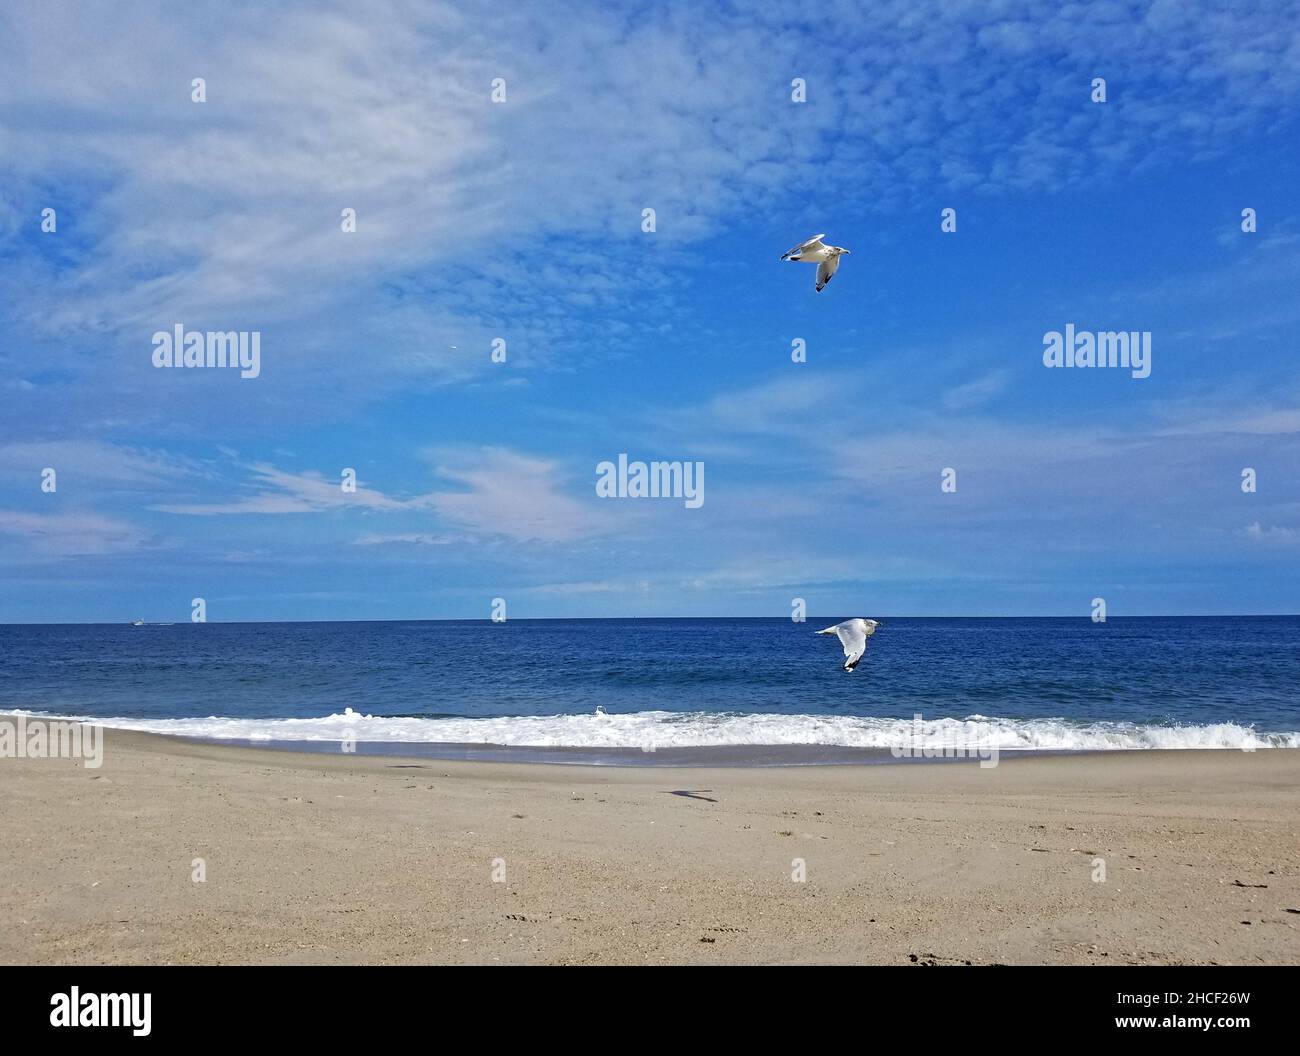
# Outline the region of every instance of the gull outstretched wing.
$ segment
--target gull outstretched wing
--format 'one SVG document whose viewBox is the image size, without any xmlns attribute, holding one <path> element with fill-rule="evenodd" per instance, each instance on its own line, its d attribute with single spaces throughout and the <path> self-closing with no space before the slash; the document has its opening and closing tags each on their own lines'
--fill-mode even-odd
<svg viewBox="0 0 1300 1056">
<path fill-rule="evenodd" d="M 797 245 L 785 253 L 782 259 L 788 259 L 792 257 L 797 257 L 807 252 L 814 251 L 825 248 L 821 240 L 825 237 L 824 233 L 814 236 L 802 243 Z"/>
<path fill-rule="evenodd" d="M 839 266 L 840 260 L 839 256 L 835 256 L 828 260 L 821 262 L 818 266 L 816 277 L 816 289 L 818 293 L 827 285 L 836 272 Z"/>
</svg>

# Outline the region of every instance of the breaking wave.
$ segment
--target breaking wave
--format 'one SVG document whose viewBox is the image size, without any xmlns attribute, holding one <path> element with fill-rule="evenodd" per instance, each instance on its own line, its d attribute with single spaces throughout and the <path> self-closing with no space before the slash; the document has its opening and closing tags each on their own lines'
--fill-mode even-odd
<svg viewBox="0 0 1300 1056">
<path fill-rule="evenodd" d="M 981 716 L 924 720 L 871 717 L 654 711 L 484 718 L 375 716 L 346 709 L 344 713 L 314 718 L 110 718 L 38 715 L 100 724 L 112 728 L 218 740 L 334 742 L 349 739 L 359 742 L 480 744 L 510 747 L 643 748 L 806 745 L 863 748 L 897 748 L 954 747 L 1014 750 L 1210 749 L 1300 748 L 1300 731 L 1266 732 L 1233 723 L 1197 725 L 1148 724 L 1108 721 L 1081 723 L 1059 718 L 1016 719 Z"/>
</svg>

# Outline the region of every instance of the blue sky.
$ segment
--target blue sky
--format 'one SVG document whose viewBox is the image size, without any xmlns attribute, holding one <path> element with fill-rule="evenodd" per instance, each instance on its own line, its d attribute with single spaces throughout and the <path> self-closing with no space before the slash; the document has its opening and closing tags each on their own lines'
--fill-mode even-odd
<svg viewBox="0 0 1300 1056">
<path fill-rule="evenodd" d="M 54 3 L 6 5 L 0 31 L 0 622 L 184 620 L 200 596 L 211 620 L 487 618 L 493 597 L 506 598 L 510 616 L 788 615 L 795 596 L 821 615 L 1084 614 L 1103 596 L 1111 614 L 1296 613 L 1300 550 L 1300 223 L 1294 206 L 1300 179 L 1300 14 L 1294 5 L 943 3 L 789 6 L 368 4 L 129 5 L 129 13 Z M 151 334 L 174 327 L 261 331 L 261 376 L 153 368 Z M 1044 368 L 1043 334 L 1065 328 L 1151 331 L 1152 374 Z M 703 461 L 706 502 L 597 498 L 596 464 L 618 456 Z M 779 262 L 788 246 L 821 231 L 853 253 L 820 295 L 810 265 Z M 344 466 L 358 470 L 356 494 L 338 488 Z M 940 232 L 942 209 L 957 210 L 957 233 Z M 1257 470 L 1257 493 L 1240 490 L 1242 468 Z M 357 210 L 357 231 L 340 231 L 341 209 Z M 792 79 L 807 81 L 807 103 L 790 101 Z M 957 492 L 940 491 L 943 468 L 957 470 Z M 57 492 L 41 491 L 42 468 L 57 470 Z M 792 339 L 807 342 L 807 363 L 790 361 Z M 1241 231 L 1242 209 L 1257 210 L 1258 231 Z M 1090 100 L 1094 77 L 1106 78 L 1107 102 Z M 57 210 L 57 232 L 40 231 L 44 208 Z M 191 101 L 193 78 L 205 78 L 207 102 Z M 507 362 L 489 360 L 496 337 L 506 340 Z"/>
</svg>

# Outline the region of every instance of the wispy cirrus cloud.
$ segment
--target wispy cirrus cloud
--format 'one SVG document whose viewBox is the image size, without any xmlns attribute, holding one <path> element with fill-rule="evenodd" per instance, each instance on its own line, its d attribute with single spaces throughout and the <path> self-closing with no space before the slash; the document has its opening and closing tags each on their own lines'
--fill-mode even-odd
<svg viewBox="0 0 1300 1056">
<path fill-rule="evenodd" d="M 1254 541 L 1289 544 L 1300 542 L 1300 530 L 1290 527 L 1278 525 L 1263 526 L 1259 521 L 1254 521 L 1243 530 L 1247 537 Z"/>
<path fill-rule="evenodd" d="M 941 400 L 944 407 L 952 411 L 968 410 L 984 404 L 1006 389 L 1011 376 L 1007 370 L 996 370 L 971 381 L 960 384 L 943 393 Z"/>
<path fill-rule="evenodd" d="M 90 512 L 77 511 L 42 513 L 0 510 L 0 534 L 14 538 L 24 545 L 28 553 L 39 557 L 56 558 L 92 556 L 131 552 L 143 548 L 150 539 L 149 533 L 118 518 Z"/>
<path fill-rule="evenodd" d="M 652 198 L 661 220 L 656 246 L 712 235 L 738 209 L 779 204 L 835 168 L 855 173 L 835 194 L 872 211 L 898 207 L 920 186 L 993 192 L 1091 184 L 1176 155 L 1228 151 L 1234 130 L 1287 111 L 1300 91 L 1293 41 L 1300 16 L 1285 9 L 1230 16 L 1212 5 L 1117 5 L 1049 11 L 1026 0 L 989 9 L 933 4 L 826 5 L 797 33 L 780 5 L 748 5 L 742 13 L 674 4 L 659 25 L 637 28 L 622 11 L 588 9 L 559 29 L 545 7 L 425 6 L 375 1 L 325 7 L 289 4 L 253 17 L 222 9 L 222 31 L 214 35 L 203 4 L 179 14 L 138 7 L 132 17 L 56 2 L 9 12 L 0 55 L 12 74 L 0 88 L 0 157 L 24 216 L 49 199 L 52 174 L 89 183 L 65 214 L 74 267 L 55 267 L 39 252 L 21 258 L 53 296 L 34 298 L 15 273 L 0 275 L 15 317 L 32 330 L 65 337 L 106 334 L 130 343 L 163 323 L 221 318 L 293 327 L 292 349 L 278 371 L 305 380 L 321 361 L 359 386 L 412 375 L 462 377 L 482 368 L 454 335 L 483 344 L 496 327 L 529 336 L 529 347 L 578 342 L 552 309 L 558 295 L 604 306 L 612 334 L 626 289 L 634 284 L 644 305 L 672 258 L 647 259 L 639 212 Z M 575 273 L 549 259 L 548 239 L 570 245 L 602 238 L 602 267 Z M 385 372 L 351 372 L 345 354 L 359 339 L 384 353 Z M 1105 108 L 1080 106 L 1095 73 L 1109 76 L 1113 93 Z M 789 79 L 809 81 L 809 104 L 790 106 Z M 339 232 L 339 210 L 358 209 L 357 234 Z M 189 101 L 192 77 L 208 79 L 208 102 Z M 491 103 L 491 78 L 506 78 L 508 102 Z M 1063 71 L 1041 55 L 1089 56 Z M 386 307 L 378 317 L 355 307 L 378 295 Z M 69 367 L 94 372 L 94 360 L 71 357 Z M 334 339 L 342 310 L 351 340 Z"/>
<path fill-rule="evenodd" d="M 155 487 L 172 483 L 182 478 L 203 476 L 208 470 L 198 460 L 154 449 L 115 444 L 100 440 L 53 439 L 22 441 L 0 444 L 0 475 L 37 479 L 44 468 L 53 468 L 61 479 L 84 486 L 109 485 L 116 487 Z"/>
<path fill-rule="evenodd" d="M 293 473 L 262 462 L 249 467 L 248 480 L 222 485 L 232 490 L 253 492 L 220 500 L 157 504 L 151 508 L 163 513 L 202 517 L 306 515 L 343 511 L 420 515 L 447 527 L 445 532 L 414 531 L 366 532 L 354 541 L 361 545 L 405 544 L 438 545 L 495 536 L 516 541 L 565 542 L 599 533 L 602 520 L 594 510 L 573 497 L 576 490 L 554 460 L 499 448 L 432 449 L 423 453 L 433 472 L 453 486 L 405 497 L 388 494 L 359 479 L 355 491 L 344 491 L 339 482 L 314 471 Z"/>
<path fill-rule="evenodd" d="M 580 503 L 574 496 L 578 490 L 565 480 L 555 461 L 497 448 L 488 448 L 477 451 L 448 451 L 433 449 L 425 454 L 435 463 L 439 475 L 460 486 L 460 490 L 435 492 L 420 499 L 449 523 L 476 534 L 505 537 L 516 540 L 562 543 L 601 533 L 606 524 L 590 504 Z"/>
<path fill-rule="evenodd" d="M 344 508 L 387 511 L 406 509 L 410 504 L 383 494 L 359 482 L 355 492 L 344 492 L 340 480 L 329 480 L 317 472 L 291 473 L 267 464 L 256 464 L 250 467 L 252 479 L 237 486 L 257 489 L 255 494 L 239 496 L 220 501 L 157 504 L 153 508 L 161 512 L 191 516 L 309 514 Z"/>
<path fill-rule="evenodd" d="M 366 532 L 353 540 L 354 545 L 363 546 L 399 546 L 436 547 L 458 545 L 474 542 L 471 537 L 463 535 L 420 532 L 392 532 L 388 533 Z"/>
</svg>

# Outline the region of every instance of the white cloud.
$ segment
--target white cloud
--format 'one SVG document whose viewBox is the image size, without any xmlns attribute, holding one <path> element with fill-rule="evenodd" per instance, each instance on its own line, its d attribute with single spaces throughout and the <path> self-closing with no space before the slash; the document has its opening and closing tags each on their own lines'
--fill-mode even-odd
<svg viewBox="0 0 1300 1056">
<path fill-rule="evenodd" d="M 294 474 L 267 464 L 252 465 L 253 486 L 261 489 L 255 495 L 234 497 L 226 501 L 158 504 L 152 508 L 167 513 L 201 516 L 240 514 L 308 514 L 343 508 L 390 511 L 408 508 L 409 504 L 368 487 L 359 478 L 356 492 L 343 492 L 340 478 L 331 480 L 313 472 Z"/>
<path fill-rule="evenodd" d="M 563 329 L 546 305 L 565 296 L 620 316 L 621 292 L 632 280 L 646 297 L 659 270 L 637 226 L 643 206 L 659 211 L 658 247 L 708 236 L 739 209 L 770 208 L 823 177 L 826 155 L 853 179 L 834 184 L 840 205 L 888 210 L 933 183 L 970 190 L 1047 189 L 1129 173 L 1138 162 L 1232 148 L 1233 131 L 1287 110 L 1300 90 L 1300 71 L 1285 55 L 1297 15 L 1228 15 L 1209 5 L 1093 11 L 1010 2 L 994 11 L 937 3 L 827 4 L 802 32 L 792 30 L 784 5 L 747 5 L 742 13 L 682 4 L 651 25 L 632 25 L 621 12 L 594 8 L 558 27 L 545 8 L 359 3 L 290 6 L 248 15 L 222 8 L 218 26 L 207 8 L 119 11 L 53 2 L 8 13 L 0 61 L 10 72 L 0 93 L 0 124 L 0 152 L 25 199 L 52 179 L 91 182 L 87 200 L 68 203 L 80 242 L 74 267 L 9 277 L 6 291 L 33 330 L 66 336 L 109 333 L 130 344 L 162 325 L 292 326 L 293 341 L 281 343 L 279 375 L 328 366 L 344 375 L 359 344 L 369 350 L 369 375 L 466 376 L 483 358 L 449 352 L 455 334 L 483 343 L 488 319 L 554 342 Z M 569 245 L 595 235 L 609 240 L 601 268 L 576 272 L 551 260 L 548 238 Z M 1040 57 L 1057 53 L 1105 57 L 1072 80 Z M 352 309 L 378 289 L 414 291 L 374 318 Z M 1085 101 L 1092 72 L 1109 75 L 1114 98 L 1103 109 Z M 794 74 L 809 78 L 810 103 L 790 104 L 787 83 Z M 189 82 L 197 75 L 208 81 L 208 103 L 189 102 Z M 358 209 L 357 234 L 339 232 L 339 209 Z M 490 81 L 506 78 L 508 102 L 490 103 Z M 636 270 L 621 269 L 619 253 L 634 245 Z M 336 340 L 338 313 L 347 313 L 349 341 Z"/>
<path fill-rule="evenodd" d="M 947 409 L 956 411 L 971 409 L 980 406 L 1006 389 L 1009 379 L 1009 373 L 1004 370 L 992 372 L 972 381 L 953 387 L 943 394 L 942 403 Z"/>
<path fill-rule="evenodd" d="M 592 508 L 573 499 L 573 489 L 565 485 L 557 462 L 498 448 L 487 448 L 476 451 L 430 451 L 441 476 L 462 486 L 463 491 L 438 491 L 423 499 L 448 522 L 480 535 L 501 536 L 520 541 L 567 542 L 599 533 L 603 521 Z M 594 466 L 591 493 L 594 501 Z"/>
<path fill-rule="evenodd" d="M 78 479 L 84 482 L 103 482 L 118 485 L 137 485 L 156 486 L 181 477 L 199 474 L 204 470 L 194 461 L 159 451 L 127 447 L 93 440 L 49 440 L 16 442 L 0 445 L 0 473 L 29 476 L 36 480 L 44 467 L 54 468 L 61 480 Z"/>
<path fill-rule="evenodd" d="M 147 543 L 148 535 L 128 523 L 109 516 L 80 511 L 43 514 L 0 510 L 0 534 L 17 537 L 36 555 L 55 558 L 108 554 L 135 551 Z"/>
<path fill-rule="evenodd" d="M 1244 529 L 1246 535 L 1253 540 L 1264 542 L 1294 543 L 1300 539 L 1300 532 L 1293 528 L 1275 525 L 1264 527 L 1259 521 L 1255 521 Z"/>
<path fill-rule="evenodd" d="M 435 464 L 436 474 L 454 486 L 402 498 L 382 491 L 359 479 L 356 492 L 343 492 L 339 479 L 329 479 L 316 472 L 293 473 L 262 462 L 249 467 L 249 480 L 221 486 L 236 491 L 253 490 L 253 494 L 236 494 L 227 500 L 159 503 L 151 508 L 164 513 L 192 516 L 270 515 L 311 515 L 339 511 L 434 517 L 452 531 L 405 530 L 364 533 L 353 542 L 370 546 L 398 544 L 439 545 L 494 537 L 518 541 L 565 542 L 599 534 L 604 521 L 595 510 L 573 498 L 576 486 L 566 479 L 556 461 L 501 448 L 430 450 L 424 456 Z M 594 467 L 590 492 L 594 499 Z"/>
<path fill-rule="evenodd" d="M 419 546 L 443 546 L 460 544 L 471 541 L 466 537 L 457 535 L 408 532 L 406 533 L 365 533 L 355 539 L 353 544 L 363 546 L 385 546 L 396 545 Z"/>
</svg>

